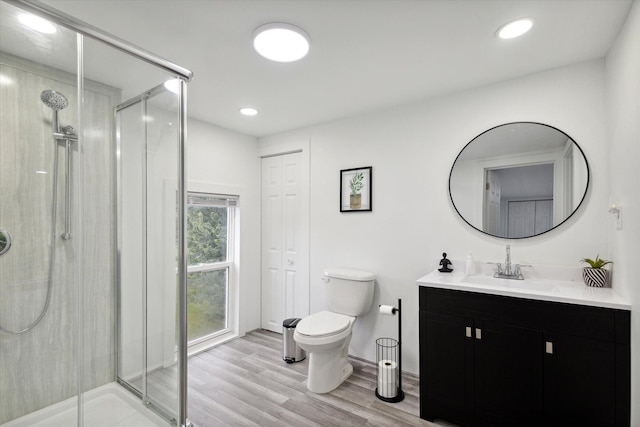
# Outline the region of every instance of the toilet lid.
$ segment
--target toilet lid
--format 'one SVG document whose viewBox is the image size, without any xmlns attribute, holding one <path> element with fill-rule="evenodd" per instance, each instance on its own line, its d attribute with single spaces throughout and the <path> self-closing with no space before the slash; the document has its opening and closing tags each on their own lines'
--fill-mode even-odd
<svg viewBox="0 0 640 427">
<path fill-rule="evenodd" d="M 346 315 L 336 313 L 328 311 L 323 311 L 311 315 L 302 319 L 296 326 L 296 331 L 302 335 L 314 337 L 318 337 L 334 335 L 344 331 L 350 326 L 352 318 Z"/>
</svg>

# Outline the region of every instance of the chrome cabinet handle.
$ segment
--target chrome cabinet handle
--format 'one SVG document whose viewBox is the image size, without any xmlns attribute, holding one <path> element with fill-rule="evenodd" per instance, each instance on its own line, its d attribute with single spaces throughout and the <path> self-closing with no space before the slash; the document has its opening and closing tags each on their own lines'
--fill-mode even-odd
<svg viewBox="0 0 640 427">
<path fill-rule="evenodd" d="M 553 342 L 547 341 L 545 344 L 545 352 L 548 354 L 553 354 Z"/>
<path fill-rule="evenodd" d="M 468 326 L 466 327 L 465 328 L 466 337 L 470 338 L 471 336 L 472 338 L 472 332 L 471 330 L 472 328 Z"/>
<path fill-rule="evenodd" d="M 476 328 L 475 333 L 476 331 L 475 335 L 476 339 L 481 340 L 482 338 L 482 332 L 480 328 Z"/>
</svg>

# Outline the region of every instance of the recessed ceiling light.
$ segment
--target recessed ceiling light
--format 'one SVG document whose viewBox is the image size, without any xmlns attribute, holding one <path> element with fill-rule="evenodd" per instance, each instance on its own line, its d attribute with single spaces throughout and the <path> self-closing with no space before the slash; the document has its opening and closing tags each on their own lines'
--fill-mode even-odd
<svg viewBox="0 0 640 427">
<path fill-rule="evenodd" d="M 508 23 L 499 28 L 497 32 L 497 36 L 503 39 L 510 39 L 518 37 L 526 33 L 532 28 L 533 24 L 533 20 L 529 18 L 523 18 L 525 19 L 520 19 Z"/>
<path fill-rule="evenodd" d="M 240 113 L 246 116 L 254 116 L 258 114 L 258 110 L 254 108 L 250 107 L 244 107 L 239 110 Z"/>
<path fill-rule="evenodd" d="M 254 32 L 254 40 L 253 44 L 256 51 L 262 56 L 270 60 L 277 62 L 293 62 L 301 59 L 305 57 L 309 51 L 310 45 L 310 40 L 307 34 L 301 29 L 293 25 L 284 23 L 270 23 L 257 28 Z"/>
<path fill-rule="evenodd" d="M 18 20 L 24 25 L 36 31 L 46 34 L 52 34 L 56 32 L 56 27 L 50 22 L 44 19 L 34 15 L 30 14 L 18 14 Z"/>
</svg>

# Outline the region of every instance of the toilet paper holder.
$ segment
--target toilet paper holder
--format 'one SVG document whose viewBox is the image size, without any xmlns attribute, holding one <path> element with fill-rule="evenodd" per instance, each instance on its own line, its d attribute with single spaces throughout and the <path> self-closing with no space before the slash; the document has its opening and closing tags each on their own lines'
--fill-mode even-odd
<svg viewBox="0 0 640 427">
<path fill-rule="evenodd" d="M 398 339 L 388 338 L 380 338 L 376 339 L 376 351 L 377 385 L 375 394 L 379 399 L 388 402 L 401 402 L 404 398 L 404 393 L 402 389 L 402 372 L 401 368 L 402 364 L 401 341 L 401 299 L 398 299 L 398 306 L 379 305 L 379 313 L 386 315 L 398 315 Z"/>
</svg>

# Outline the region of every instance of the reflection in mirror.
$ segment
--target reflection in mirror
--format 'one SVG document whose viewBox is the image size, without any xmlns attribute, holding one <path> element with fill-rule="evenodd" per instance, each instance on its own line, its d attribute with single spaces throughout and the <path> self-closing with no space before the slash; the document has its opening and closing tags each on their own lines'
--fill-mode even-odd
<svg viewBox="0 0 640 427">
<path fill-rule="evenodd" d="M 552 126 L 530 122 L 518 122 L 501 125 L 483 132 L 466 145 L 455 160 L 450 173 L 449 187 L 451 200 L 459 215 L 471 226 L 485 233 L 501 238 L 526 238 L 544 233 L 560 225 L 576 211 L 586 196 L 589 179 L 588 163 L 581 149 L 570 136 Z"/>
</svg>

